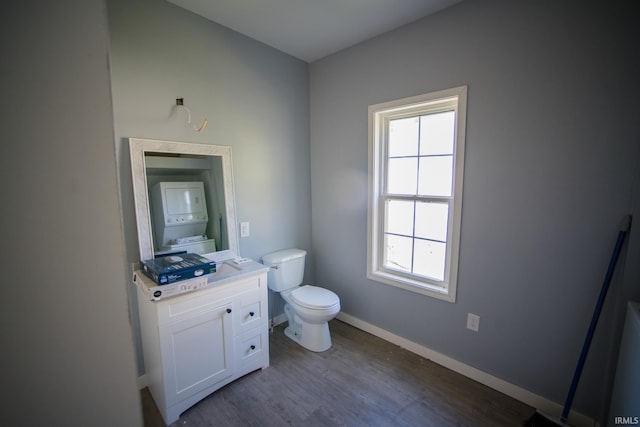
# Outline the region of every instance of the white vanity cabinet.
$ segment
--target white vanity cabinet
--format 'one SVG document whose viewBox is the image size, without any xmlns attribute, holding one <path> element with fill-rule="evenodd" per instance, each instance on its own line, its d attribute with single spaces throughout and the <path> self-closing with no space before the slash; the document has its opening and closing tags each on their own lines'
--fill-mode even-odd
<svg viewBox="0 0 640 427">
<path fill-rule="evenodd" d="M 137 272 L 138 300 L 147 384 L 156 404 L 167 425 L 175 422 L 184 411 L 214 391 L 234 380 L 254 370 L 267 367 L 269 363 L 268 332 L 267 269 L 256 263 L 250 264 L 256 264 L 236 274 L 211 275 L 208 286 L 203 289 L 153 302 L 143 291 L 144 281 L 150 280 Z M 225 265 L 227 271 L 231 268 Z"/>
</svg>

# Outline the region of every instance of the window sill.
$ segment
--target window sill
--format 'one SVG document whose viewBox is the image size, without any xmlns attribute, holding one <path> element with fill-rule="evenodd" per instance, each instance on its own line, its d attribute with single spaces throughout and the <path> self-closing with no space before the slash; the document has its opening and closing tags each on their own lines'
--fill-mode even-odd
<svg viewBox="0 0 640 427">
<path fill-rule="evenodd" d="M 367 275 L 368 279 L 396 287 L 416 293 L 453 303 L 455 303 L 455 290 L 447 286 L 439 286 L 404 277 L 383 271 L 377 270 L 379 271 L 369 271 Z"/>
</svg>

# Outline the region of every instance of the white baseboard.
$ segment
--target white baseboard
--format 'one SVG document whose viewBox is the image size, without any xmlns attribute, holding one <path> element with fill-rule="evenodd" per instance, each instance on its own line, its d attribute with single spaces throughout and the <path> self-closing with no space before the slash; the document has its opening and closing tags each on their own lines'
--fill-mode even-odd
<svg viewBox="0 0 640 427">
<path fill-rule="evenodd" d="M 146 374 L 144 374 L 142 375 L 137 377 L 137 385 L 139 390 L 141 390 L 149 385 L 147 379 Z"/>
<path fill-rule="evenodd" d="M 276 316 L 272 318 L 272 322 L 271 324 L 272 326 L 276 326 L 281 324 L 287 321 L 286 315 L 284 313 L 280 313 L 282 314 Z"/>
<path fill-rule="evenodd" d="M 542 411 L 547 414 L 561 414 L 563 406 L 559 404 L 487 373 L 458 361 L 450 357 L 404 338 L 345 313 L 341 312 L 337 315 L 337 319 L 394 344 L 458 373 Z M 589 417 L 575 411 L 571 411 L 568 422 L 577 427 L 592 427 L 598 424 Z"/>
</svg>

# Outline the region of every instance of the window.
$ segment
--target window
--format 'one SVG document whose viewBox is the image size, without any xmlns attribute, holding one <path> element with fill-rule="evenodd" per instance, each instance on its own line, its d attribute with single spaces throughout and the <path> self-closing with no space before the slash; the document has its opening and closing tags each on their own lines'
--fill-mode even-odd
<svg viewBox="0 0 640 427">
<path fill-rule="evenodd" d="M 369 210 L 368 277 L 373 280 L 454 302 L 455 298 L 460 233 L 467 87 L 463 86 L 434 93 L 369 106 Z"/>
</svg>

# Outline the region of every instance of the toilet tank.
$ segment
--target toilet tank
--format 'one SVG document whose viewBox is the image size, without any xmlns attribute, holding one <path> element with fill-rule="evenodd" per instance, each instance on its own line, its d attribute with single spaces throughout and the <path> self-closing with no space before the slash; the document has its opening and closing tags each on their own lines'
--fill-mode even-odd
<svg viewBox="0 0 640 427">
<path fill-rule="evenodd" d="M 264 265 L 272 267 L 268 274 L 268 288 L 276 292 L 279 292 L 293 288 L 301 285 L 303 280 L 306 251 L 299 249 L 286 249 L 267 254 L 261 257 Z"/>
</svg>

